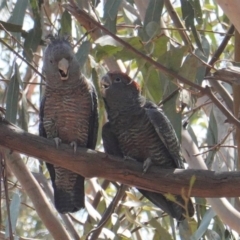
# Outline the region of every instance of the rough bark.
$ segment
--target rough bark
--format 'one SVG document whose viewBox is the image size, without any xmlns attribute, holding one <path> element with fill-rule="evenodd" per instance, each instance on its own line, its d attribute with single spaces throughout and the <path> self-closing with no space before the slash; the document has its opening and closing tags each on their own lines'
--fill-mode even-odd
<svg viewBox="0 0 240 240">
<path fill-rule="evenodd" d="M 150 168 L 147 173 L 142 174 L 142 164 L 134 161 L 126 161 L 100 152 L 82 148 L 78 148 L 75 155 L 70 146 L 62 144 L 57 150 L 53 141 L 30 134 L 3 120 L 0 123 L 0 145 L 15 151 L 26 154 L 63 167 L 89 178 L 94 177 L 101 177 L 113 181 L 118 181 L 124 184 L 156 192 L 169 192 L 173 194 L 182 194 L 184 189 L 184 195 L 203 197 L 235 197 L 240 195 L 240 188 L 238 187 L 240 180 L 240 172 L 219 172 L 204 170 L 200 170 L 164 169 Z M 190 181 L 194 176 L 196 179 L 190 192 Z M 70 159 L 66 163 L 65 159 Z"/>
</svg>

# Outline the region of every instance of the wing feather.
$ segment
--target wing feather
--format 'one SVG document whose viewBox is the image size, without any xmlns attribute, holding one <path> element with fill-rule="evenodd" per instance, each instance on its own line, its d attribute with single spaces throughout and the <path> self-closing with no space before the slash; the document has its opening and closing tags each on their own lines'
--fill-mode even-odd
<svg viewBox="0 0 240 240">
<path fill-rule="evenodd" d="M 183 159 L 183 157 L 181 153 L 180 146 L 179 142 L 174 129 L 171 123 L 164 113 L 163 110 L 156 105 L 150 102 L 146 102 L 145 106 L 144 107 L 147 115 L 150 121 L 154 127 L 159 137 L 164 144 L 166 148 L 167 148 L 175 163 L 177 168 L 184 168 Z"/>
</svg>

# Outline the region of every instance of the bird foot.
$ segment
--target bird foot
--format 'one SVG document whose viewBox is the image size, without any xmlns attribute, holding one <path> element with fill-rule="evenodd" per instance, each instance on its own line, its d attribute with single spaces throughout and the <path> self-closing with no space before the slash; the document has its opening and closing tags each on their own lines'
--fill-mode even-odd
<svg viewBox="0 0 240 240">
<path fill-rule="evenodd" d="M 152 164 L 152 162 L 151 158 L 147 158 L 144 162 L 143 165 L 143 173 L 146 173 L 149 168 Z"/>
<path fill-rule="evenodd" d="M 54 141 L 56 145 L 57 150 L 62 141 L 60 138 L 56 137 L 55 136 Z"/>
<path fill-rule="evenodd" d="M 75 154 L 76 153 L 77 147 L 77 142 L 76 141 L 72 141 L 70 144 L 71 148 L 72 146 Z"/>
</svg>

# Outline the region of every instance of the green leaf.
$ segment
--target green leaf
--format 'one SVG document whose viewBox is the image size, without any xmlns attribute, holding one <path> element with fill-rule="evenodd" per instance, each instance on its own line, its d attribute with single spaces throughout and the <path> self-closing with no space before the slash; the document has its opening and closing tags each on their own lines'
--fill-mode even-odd
<svg viewBox="0 0 240 240">
<path fill-rule="evenodd" d="M 30 0 L 30 3 L 34 18 L 34 27 L 28 31 L 27 37 L 26 38 L 24 42 L 24 51 L 23 53 L 27 60 L 31 62 L 33 57 L 33 53 L 36 51 L 39 44 L 41 40 L 42 33 L 41 18 L 39 10 L 38 3 L 36 0 Z"/>
<path fill-rule="evenodd" d="M 152 38 L 156 36 L 159 32 L 160 28 L 160 25 L 158 23 L 151 21 L 153 22 L 149 22 L 146 26 L 146 32 L 150 38 Z"/>
<path fill-rule="evenodd" d="M 183 58 L 185 54 L 188 50 L 188 46 L 179 47 L 175 47 L 171 45 L 170 50 L 166 52 L 162 55 L 159 57 L 158 61 L 162 63 L 163 65 L 172 70 L 177 72 L 179 69 L 181 65 Z"/>
<path fill-rule="evenodd" d="M 21 201 L 20 197 L 18 193 L 13 193 L 13 195 L 10 206 L 10 220 L 13 233 L 14 232 L 16 231 L 16 227 L 17 221 L 19 214 L 20 207 Z M 10 237 L 9 226 L 9 221 L 7 217 L 5 224 L 5 237 L 6 239 Z"/>
<path fill-rule="evenodd" d="M 178 96 L 176 93 L 172 98 L 171 98 L 163 105 L 163 109 L 165 113 L 169 119 L 172 125 L 180 142 L 181 142 L 181 137 L 182 123 L 182 119 L 181 112 L 177 112 L 176 109 L 176 100 Z M 168 89 L 166 92 L 164 96 L 168 96 L 166 93 L 169 92 L 169 94 L 173 92 L 177 87 L 171 82 L 169 82 Z"/>
<path fill-rule="evenodd" d="M 91 45 L 90 41 L 86 41 L 82 43 L 78 50 L 76 54 L 77 59 L 80 65 L 80 68 L 83 68 L 84 65 L 87 60 L 89 53 L 90 53 Z"/>
<path fill-rule="evenodd" d="M 25 16 L 25 12 L 28 4 L 28 1 L 26 0 L 18 0 L 16 3 L 14 8 L 11 14 L 11 16 L 7 22 L 12 24 L 16 24 L 21 26 L 23 25 L 23 21 Z M 12 34 L 19 40 L 20 40 L 21 34 L 18 32 L 13 32 Z"/>
<path fill-rule="evenodd" d="M 210 45 L 207 39 L 203 36 L 202 37 L 202 43 L 203 51 L 197 48 L 195 51 L 195 55 L 199 57 L 199 58 L 205 62 L 208 62 L 208 60 L 210 53 Z M 197 82 L 200 86 L 201 85 L 206 73 L 206 66 L 202 66 L 204 65 L 197 67 L 196 80 L 196 84 Z"/>
<path fill-rule="evenodd" d="M 196 42 L 196 44 L 201 51 L 203 52 L 203 50 L 200 39 L 199 35 L 194 24 L 192 25 L 191 26 L 191 30 L 193 35 Z"/>
<path fill-rule="evenodd" d="M 180 0 L 181 2 L 181 7 L 183 20 L 185 21 L 185 25 L 188 30 L 190 29 L 190 27 L 194 25 L 194 9 L 192 5 L 189 0 Z"/>
<path fill-rule="evenodd" d="M 60 32 L 61 36 L 67 35 L 71 35 L 72 33 L 72 20 L 71 16 L 67 10 L 65 10 L 62 15 L 61 22 L 61 30 Z"/>
<path fill-rule="evenodd" d="M 108 18 L 105 22 L 104 27 L 113 33 L 116 34 L 116 28 L 117 18 L 116 18 L 113 20 L 112 20 Z"/>
<path fill-rule="evenodd" d="M 117 15 L 119 7 L 122 1 L 123 0 L 109 0 L 105 3 L 104 8 L 104 16 L 105 22 L 104 26 L 113 33 L 116 33 L 116 29 Z"/>
<path fill-rule="evenodd" d="M 29 0 L 33 14 L 33 16 L 35 19 L 40 18 L 39 7 L 39 1 L 37 0 Z"/>
<path fill-rule="evenodd" d="M 178 73 L 179 73 L 180 76 L 184 77 L 193 82 L 195 82 L 196 78 L 197 71 L 198 67 L 202 66 L 202 62 L 195 56 L 191 54 L 188 54 L 184 61 L 184 62 Z"/>
<path fill-rule="evenodd" d="M 41 27 L 39 23 L 40 22 L 34 22 L 36 23 L 34 27 L 28 31 L 28 34 L 24 42 L 24 50 L 23 54 L 27 59 L 30 63 L 32 61 L 34 52 L 36 52 L 37 48 L 38 47 L 41 40 L 42 32 Z"/>
<path fill-rule="evenodd" d="M 159 72 L 159 71 L 152 67 L 147 67 L 147 74 L 146 74 L 143 76 L 145 81 L 145 88 L 147 88 L 147 98 L 150 99 L 156 103 L 159 103 L 162 98 L 163 93 L 162 88 L 162 82 L 160 81 Z"/>
<path fill-rule="evenodd" d="M 22 102 L 20 111 L 19 116 L 20 114 L 20 126 L 23 130 L 28 131 L 28 114 L 27 109 L 28 111 L 28 105 L 25 93 L 23 91 L 22 96 Z"/>
<path fill-rule="evenodd" d="M 209 123 L 207 133 L 207 144 L 210 145 L 214 145 L 218 143 L 218 131 L 216 117 L 215 119 L 213 108 L 210 114 Z"/>
<path fill-rule="evenodd" d="M 22 26 L 17 24 L 14 24 L 6 22 L 0 20 L 0 22 L 7 31 L 14 32 L 22 32 Z M 0 29 L 3 30 L 3 29 L 0 25 Z"/>
<path fill-rule="evenodd" d="M 167 45 L 169 41 L 169 38 L 166 36 L 164 35 L 160 37 L 153 41 L 154 47 L 154 49 L 152 53 L 152 56 L 155 57 L 159 58 L 162 55 L 167 52 Z"/>
<path fill-rule="evenodd" d="M 215 119 L 213 108 L 210 114 L 209 121 L 209 125 L 207 131 L 207 145 L 209 146 L 213 146 L 217 144 L 218 142 L 218 131 L 216 117 Z M 209 151 L 206 161 L 207 166 L 210 167 L 214 159 L 214 157 L 216 153 L 216 148 L 215 150 Z"/>
<path fill-rule="evenodd" d="M 18 65 L 15 62 L 15 71 L 11 79 L 8 87 L 6 105 L 6 119 L 11 122 L 15 124 L 16 123 L 17 113 L 18 104 L 19 90 L 19 81 L 20 77 Z"/>
<path fill-rule="evenodd" d="M 191 3 L 194 9 L 194 12 L 195 18 L 197 22 L 197 23 L 201 25 L 203 23 L 202 16 L 202 8 L 200 4 L 200 1 L 198 0 L 190 0 Z"/>
<path fill-rule="evenodd" d="M 212 219 L 216 214 L 212 209 L 211 207 L 209 210 L 207 210 L 203 217 L 202 221 L 201 221 L 200 225 L 195 233 L 191 236 L 191 240 L 196 240 L 201 239 L 201 238 L 208 228 L 210 223 Z"/>
<path fill-rule="evenodd" d="M 148 222 L 150 226 L 154 227 L 155 229 L 155 233 L 153 239 L 160 240 L 170 240 L 174 239 L 172 237 L 166 229 L 162 227 L 162 225 L 154 218 L 150 218 L 152 219 Z"/>
<path fill-rule="evenodd" d="M 144 28 L 141 30 L 139 30 L 139 35 L 143 40 L 144 41 L 148 41 L 153 37 L 160 33 L 160 20 L 162 12 L 164 1 L 162 0 L 150 0 L 145 14 L 144 24 Z"/>
<path fill-rule="evenodd" d="M 18 0 L 16 3 L 14 8 L 11 14 L 11 16 L 8 21 L 8 23 L 10 23 L 20 25 L 22 26 L 23 25 L 23 21 L 25 16 L 25 12 L 28 4 L 28 1 L 24 0 Z"/>
<path fill-rule="evenodd" d="M 144 22 L 144 27 L 145 27 L 151 22 L 155 22 L 160 25 L 160 20 L 164 3 L 164 1 L 162 0 L 150 0 L 146 11 Z"/>
<path fill-rule="evenodd" d="M 104 6 L 104 19 L 108 19 L 113 20 L 117 17 L 118 10 L 120 5 L 121 5 L 122 1 L 123 0 L 107 0 Z"/>
<path fill-rule="evenodd" d="M 113 56 L 115 54 L 122 50 L 122 47 L 117 47 L 108 45 L 104 46 L 102 46 L 102 47 L 98 45 L 95 49 L 95 53 L 96 61 L 99 61 L 107 57 Z"/>
</svg>

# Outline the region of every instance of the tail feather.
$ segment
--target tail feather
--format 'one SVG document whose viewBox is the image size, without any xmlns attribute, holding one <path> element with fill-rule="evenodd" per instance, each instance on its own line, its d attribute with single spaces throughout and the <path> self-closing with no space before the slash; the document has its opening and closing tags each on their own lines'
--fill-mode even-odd
<svg viewBox="0 0 240 240">
<path fill-rule="evenodd" d="M 146 191 L 141 189 L 138 190 L 143 194 L 144 198 L 145 197 L 158 207 L 160 208 L 174 218 L 179 221 L 183 221 L 186 217 L 187 216 L 192 217 L 194 214 L 194 207 L 192 203 L 191 199 L 189 199 L 187 207 L 187 211 L 186 213 L 186 209 L 181 206 L 185 206 L 185 202 L 183 198 L 180 196 L 175 196 L 176 200 L 177 203 L 174 202 L 169 200 L 163 195 L 158 193 Z"/>
<path fill-rule="evenodd" d="M 84 191 L 84 177 L 77 175 L 76 180 L 72 188 L 66 188 L 68 189 L 63 188 L 59 188 L 59 186 L 55 185 L 54 192 L 54 198 L 55 206 L 58 212 L 63 214 L 71 212 L 75 212 L 85 207 L 84 200 L 85 196 Z M 74 174 L 76 173 L 71 173 Z"/>
</svg>

